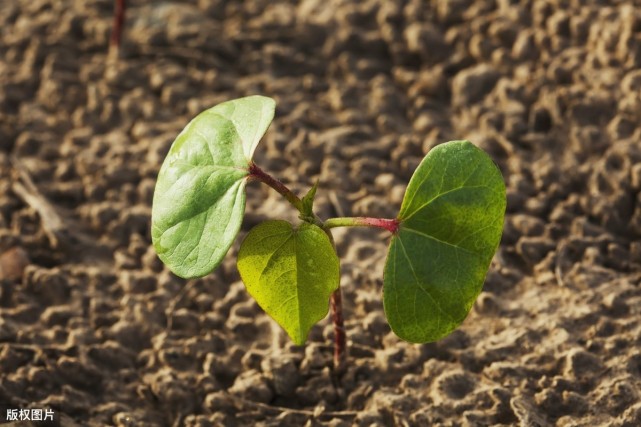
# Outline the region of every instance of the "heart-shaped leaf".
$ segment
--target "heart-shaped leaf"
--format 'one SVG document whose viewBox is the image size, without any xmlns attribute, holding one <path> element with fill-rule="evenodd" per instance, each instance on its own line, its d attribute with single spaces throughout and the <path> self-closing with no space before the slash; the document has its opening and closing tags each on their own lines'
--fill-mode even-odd
<svg viewBox="0 0 641 427">
<path fill-rule="evenodd" d="M 242 279 L 248 291 L 267 314 L 283 327 L 295 344 L 303 345 L 311 327 L 327 315 L 330 295 L 339 287 L 339 260 L 330 240 L 321 228 L 313 224 L 303 223 L 297 228 L 285 221 L 274 220 L 261 223 L 252 229 L 243 242 L 239 252 L 237 265 Z"/>
<path fill-rule="evenodd" d="M 401 338 L 410 342 L 421 343 L 438 340 L 448 334 L 462 323 L 480 292 L 490 263 L 500 241 L 506 204 L 505 187 L 501 173 L 486 153 L 467 141 L 452 141 L 436 147 L 424 158 L 412 177 L 405 194 L 399 215 L 400 225 L 391 242 L 385 267 L 384 288 L 384 309 L 392 330 Z"/>
<path fill-rule="evenodd" d="M 152 240 L 159 257 L 176 275 L 186 278 L 200 277 L 210 273 L 221 262 L 239 231 L 245 208 L 245 185 L 253 152 L 272 121 L 276 103 L 270 98 L 259 96 L 251 96 L 223 103 L 201 113 L 189 123 L 174 141 L 160 170 L 155 190 L 152 209 Z"/>
</svg>

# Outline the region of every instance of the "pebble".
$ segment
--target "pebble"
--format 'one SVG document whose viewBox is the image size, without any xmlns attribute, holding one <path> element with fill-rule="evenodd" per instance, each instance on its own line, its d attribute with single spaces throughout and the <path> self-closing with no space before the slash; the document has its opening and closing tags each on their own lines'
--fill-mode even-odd
<svg viewBox="0 0 641 427">
<path fill-rule="evenodd" d="M 22 279 L 25 270 L 30 263 L 31 262 L 25 249 L 18 246 L 9 249 L 0 254 L 0 280 L 19 281 Z"/>
</svg>

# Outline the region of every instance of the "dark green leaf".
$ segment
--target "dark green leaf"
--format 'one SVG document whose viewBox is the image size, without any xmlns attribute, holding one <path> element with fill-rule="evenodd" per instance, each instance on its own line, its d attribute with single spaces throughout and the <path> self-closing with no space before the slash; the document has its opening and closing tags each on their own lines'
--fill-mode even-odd
<svg viewBox="0 0 641 427">
<path fill-rule="evenodd" d="M 462 323 L 481 290 L 487 270 L 500 241 L 506 204 L 505 187 L 500 171 L 487 154 L 467 141 L 454 141 L 435 147 L 423 160 L 412 177 L 406 192 L 399 215 L 400 225 L 398 232 L 392 239 L 385 267 L 384 290 L 384 308 L 392 330 L 400 337 L 408 341 L 420 343 L 437 340 L 448 334 Z"/>
</svg>

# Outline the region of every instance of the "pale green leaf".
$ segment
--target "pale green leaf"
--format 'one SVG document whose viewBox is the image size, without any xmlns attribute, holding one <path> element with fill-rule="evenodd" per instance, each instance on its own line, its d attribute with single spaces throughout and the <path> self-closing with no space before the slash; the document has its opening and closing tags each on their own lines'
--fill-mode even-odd
<svg viewBox="0 0 641 427">
<path fill-rule="evenodd" d="M 160 170 L 154 194 L 152 210 L 152 241 L 161 260 L 177 275 L 186 278 L 200 277 L 210 273 L 221 262 L 239 231 L 245 208 L 245 185 L 252 154 L 260 139 L 266 131 L 274 115 L 275 104 L 272 99 L 261 96 L 251 96 L 220 104 L 201 113 L 188 124 L 175 140 Z"/>
<path fill-rule="evenodd" d="M 398 218 L 400 222 L 399 230 L 392 238 L 385 267 L 384 288 L 384 308 L 392 330 L 400 337 L 408 341 L 420 343 L 438 340 L 451 332 L 463 322 L 481 290 L 487 270 L 501 238 L 506 204 L 505 187 L 501 173 L 486 153 L 467 141 L 454 141 L 437 146 L 431 150 L 414 173 L 408 186 Z"/>
<path fill-rule="evenodd" d="M 238 269 L 248 291 L 267 314 L 283 327 L 293 341 L 298 345 L 304 344 L 311 327 L 327 315 L 330 295 L 339 287 L 339 260 L 329 238 L 321 228 L 313 224 L 303 223 L 296 228 L 286 221 L 266 221 L 253 228 L 242 243 L 238 258 Z"/>
</svg>

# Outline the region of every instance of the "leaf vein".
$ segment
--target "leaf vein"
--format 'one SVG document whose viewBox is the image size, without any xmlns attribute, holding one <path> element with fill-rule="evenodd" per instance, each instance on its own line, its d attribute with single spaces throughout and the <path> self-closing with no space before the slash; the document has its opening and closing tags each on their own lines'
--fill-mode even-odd
<svg viewBox="0 0 641 427">
<path fill-rule="evenodd" d="M 420 288 L 429 298 L 440 313 L 445 317 L 449 318 L 450 320 L 454 320 L 449 313 L 443 310 L 441 306 L 427 289 L 422 286 L 424 284 L 419 281 L 417 276 L 412 262 L 407 253 L 403 243 L 399 238 L 399 240 L 403 253 L 409 265 L 416 282 L 418 288 Z"/>
<path fill-rule="evenodd" d="M 468 249 L 449 242 L 444 241 L 439 239 L 435 237 L 419 231 L 408 227 L 403 227 L 403 230 L 416 234 L 420 235 L 431 240 L 435 241 L 462 251 L 479 258 L 479 254 L 476 253 Z"/>
<path fill-rule="evenodd" d="M 417 213 L 436 200 L 448 194 L 453 193 L 462 189 L 484 188 L 491 189 L 491 188 L 485 185 L 480 185 L 476 186 L 463 186 L 454 188 L 438 194 L 428 201 L 424 203 L 417 208 L 408 216 L 402 219 L 402 221 L 407 221 Z"/>
</svg>

